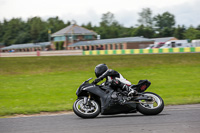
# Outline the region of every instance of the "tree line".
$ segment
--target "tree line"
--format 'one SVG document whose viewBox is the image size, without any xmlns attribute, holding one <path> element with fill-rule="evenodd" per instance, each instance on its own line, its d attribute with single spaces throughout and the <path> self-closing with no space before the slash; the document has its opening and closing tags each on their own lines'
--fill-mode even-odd
<svg viewBox="0 0 200 133">
<path fill-rule="evenodd" d="M 187 27 L 184 25 L 180 25 L 174 26 L 176 25 L 175 16 L 167 11 L 161 14 L 153 15 L 151 8 L 143 8 L 141 12 L 138 13 L 139 17 L 137 25 L 129 27 L 125 27 L 116 20 L 113 13 L 109 12 L 103 14 L 99 23 L 99 26 L 92 25 L 91 21 L 90 23 L 79 25 L 93 31 L 94 31 L 101 35 L 101 39 L 116 38 L 124 37 L 141 36 L 148 38 L 171 37 L 175 37 L 179 39 L 186 39 L 191 40 L 196 39 L 200 39 L 200 24 L 196 27 L 191 26 Z M 51 17 L 45 20 L 39 17 L 34 17 L 30 18 L 26 21 L 24 21 L 20 18 L 13 18 L 10 20 L 6 20 L 0 21 L 0 43 L 8 46 L 12 44 L 34 43 L 35 42 L 44 42 L 49 41 L 49 34 L 54 33 L 59 30 L 71 24 L 69 20 L 66 23 L 57 16 L 55 17 Z"/>
</svg>

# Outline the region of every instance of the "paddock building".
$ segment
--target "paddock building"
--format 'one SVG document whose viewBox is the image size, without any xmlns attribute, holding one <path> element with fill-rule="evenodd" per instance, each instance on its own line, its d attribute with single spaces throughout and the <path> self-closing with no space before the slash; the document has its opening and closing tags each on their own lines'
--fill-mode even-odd
<svg viewBox="0 0 200 133">
<path fill-rule="evenodd" d="M 89 30 L 83 27 L 79 26 L 75 24 L 73 24 L 71 25 L 66 27 L 52 34 L 51 35 L 51 39 L 53 42 L 52 48 L 57 50 L 61 50 L 66 49 L 64 50 L 69 50 L 68 46 L 69 46 L 74 43 L 81 41 L 87 41 L 96 40 L 97 34 L 97 33 L 91 30 Z"/>
<path fill-rule="evenodd" d="M 118 38 L 108 39 L 104 39 L 89 41 L 81 41 L 68 46 L 70 50 L 78 49 L 85 50 L 107 50 L 124 49 L 140 49 L 145 48 L 149 46 L 149 44 L 153 44 L 154 42 L 154 40 L 141 37 L 128 37 L 124 38 Z"/>
<path fill-rule="evenodd" d="M 103 50 L 122 49 L 134 49 L 145 48 L 149 46 L 149 44 L 153 44 L 154 42 L 154 40 L 141 37 L 130 37 L 120 38 L 104 39 L 100 39 L 100 35 L 93 31 L 77 25 L 76 24 L 72 24 L 72 25 L 66 27 L 62 29 L 57 32 L 53 33 L 51 36 L 53 42 L 52 49 L 61 50 L 61 49 L 70 50 L 74 50 L 78 49 L 85 50 L 98 50 L 105 49 Z"/>
<path fill-rule="evenodd" d="M 41 42 L 39 43 L 35 43 L 19 44 L 15 44 L 2 48 L 1 47 L 2 52 L 25 52 L 38 51 L 42 51 L 49 50 L 51 46 L 51 42 Z"/>
</svg>

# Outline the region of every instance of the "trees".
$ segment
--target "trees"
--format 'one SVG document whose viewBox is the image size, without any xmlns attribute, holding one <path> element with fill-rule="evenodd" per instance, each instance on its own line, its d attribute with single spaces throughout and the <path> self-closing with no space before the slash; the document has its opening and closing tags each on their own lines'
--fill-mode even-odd
<svg viewBox="0 0 200 133">
<path fill-rule="evenodd" d="M 3 40 L 4 30 L 4 26 L 2 22 L 0 22 L 0 40 L 2 40 Z M 0 42 L 1 43 L 3 42 L 0 41 Z"/>
<path fill-rule="evenodd" d="M 88 22 L 86 25 L 82 24 L 81 26 L 87 29 L 94 30 L 94 27 L 93 27 L 91 22 Z"/>
<path fill-rule="evenodd" d="M 153 15 L 153 14 L 150 8 L 143 8 L 141 12 L 138 13 L 139 17 L 138 21 L 138 25 L 135 27 L 125 27 L 116 20 L 114 14 L 110 12 L 103 14 L 100 23 L 99 21 L 99 26 L 93 26 L 91 22 L 88 22 L 86 25 L 82 24 L 82 26 L 88 29 L 96 32 L 101 35 L 101 39 L 118 38 L 123 37 L 138 36 L 142 36 L 147 38 L 160 37 L 168 37 L 173 36 L 179 39 L 200 39 L 200 24 L 196 27 L 192 27 L 186 28 L 184 25 L 175 27 L 175 16 L 169 12 L 165 12 L 161 14 Z M 43 20 L 39 17 L 34 17 L 30 18 L 26 21 L 24 21 L 20 18 L 14 18 L 10 20 L 5 19 L 1 22 L 0 20 L 0 43 L 6 44 L 7 46 L 13 44 L 19 44 L 33 42 L 44 42 L 49 40 L 48 35 L 48 31 L 51 30 L 51 34 L 71 24 L 69 20 L 66 23 L 57 16 L 55 17 L 51 17 L 46 20 L 47 21 Z"/>
<path fill-rule="evenodd" d="M 177 28 L 175 28 L 173 36 L 179 39 L 184 39 L 184 33 L 186 30 L 185 26 L 183 24 L 181 27 L 179 24 Z"/>
<path fill-rule="evenodd" d="M 95 31 L 99 34 L 100 34 L 102 39 L 115 38 L 126 37 L 130 37 L 131 35 L 131 33 L 134 28 L 132 27 L 128 28 L 123 26 L 124 25 L 118 24 L 120 23 L 116 20 L 115 19 L 114 14 L 110 12 L 106 12 L 108 13 L 103 14 L 101 19 L 102 21 L 101 20 L 100 25 L 99 27 L 95 27 L 94 30 Z"/>
<path fill-rule="evenodd" d="M 35 17 L 28 19 L 28 22 L 27 23 L 29 27 L 29 31 L 31 39 L 33 42 L 38 42 L 46 40 L 48 40 L 48 34 L 47 36 L 48 32 L 48 28 L 46 24 L 44 24 L 46 23 L 42 21 L 40 17 Z M 46 35 L 45 37 L 44 39 L 44 35 Z"/>
<path fill-rule="evenodd" d="M 52 33 L 53 33 L 67 26 L 68 25 L 72 24 L 70 23 L 65 24 L 62 19 L 61 21 L 57 15 L 56 17 L 54 17 L 48 18 L 46 24 L 47 22 L 48 28 L 49 29 L 50 29 Z"/>
<path fill-rule="evenodd" d="M 196 29 L 191 26 L 191 27 L 188 28 L 183 35 L 184 35 L 184 37 L 191 40 L 196 39 L 200 39 L 200 31 Z"/>
<path fill-rule="evenodd" d="M 139 27 L 134 29 L 132 33 L 132 36 L 142 36 L 147 38 L 151 38 L 154 37 L 154 32 L 152 28 L 150 27 L 145 27 L 144 25 L 140 25 Z"/>
<path fill-rule="evenodd" d="M 111 26 L 114 22 L 117 22 L 114 17 L 114 14 L 110 12 L 106 12 L 108 13 L 103 14 L 101 20 L 103 21 L 100 22 L 100 26 L 105 27 Z"/>
<path fill-rule="evenodd" d="M 0 22 L 0 43 L 2 43 L 8 46 L 12 44 L 20 44 L 34 42 L 44 42 L 49 40 L 48 35 L 48 30 L 50 29 L 52 33 L 57 31 L 65 27 L 66 26 L 71 24 L 69 21 L 65 24 L 62 19 L 61 21 L 58 17 L 54 17 L 50 18 L 46 21 L 43 20 L 39 17 L 31 17 L 33 18 L 29 18 L 26 22 L 24 20 L 23 22 L 21 18 L 14 18 L 8 21 L 5 18 L 3 22 Z"/>
<path fill-rule="evenodd" d="M 168 12 L 164 12 L 164 13 L 160 15 L 161 14 L 159 14 L 153 18 L 155 22 L 155 26 L 159 27 L 160 29 L 164 29 L 165 27 L 170 28 L 170 29 L 174 27 L 175 23 L 175 16 L 172 14 Z"/>
<path fill-rule="evenodd" d="M 175 21 L 175 16 L 172 14 L 168 12 L 164 12 L 163 14 L 159 14 L 154 17 L 153 18 L 154 24 L 155 22 L 154 26 L 158 28 L 157 30 L 158 30 L 160 38 L 161 37 L 165 37 L 172 36 L 174 31 Z"/>
<path fill-rule="evenodd" d="M 22 18 L 14 18 L 9 21 L 5 20 L 4 19 L 4 24 L 2 30 L 3 30 L 2 41 L 4 44 L 8 46 L 8 45 L 13 44 L 20 43 L 19 39 L 19 35 L 20 37 L 22 33 L 23 35 L 25 28 L 25 23 L 20 19 Z"/>
<path fill-rule="evenodd" d="M 139 31 L 144 33 L 142 33 L 144 37 L 165 37 L 172 36 L 174 31 L 175 19 L 174 15 L 168 12 L 164 12 L 163 14 L 159 14 L 153 17 L 152 16 L 152 12 L 150 8 L 143 8 L 141 12 L 138 13 L 140 17 L 139 17 L 138 21 L 140 25 L 133 33 L 133 35 L 141 35 L 141 33 L 138 33 Z M 156 31 L 160 33 L 159 34 L 155 34 Z"/>
<path fill-rule="evenodd" d="M 114 16 L 115 15 L 110 12 L 106 12 L 108 13 L 103 14 L 101 19 L 102 21 L 100 23 L 100 27 L 96 28 L 98 34 L 99 33 L 102 36 L 100 37 L 104 39 L 111 38 L 115 38 L 119 36 L 119 30 L 121 27 L 121 25 L 115 20 Z"/>
<path fill-rule="evenodd" d="M 150 8 L 143 8 L 141 12 L 137 13 L 139 14 L 139 17 L 138 22 L 142 25 L 146 27 L 152 27 L 153 23 L 152 12 Z"/>
</svg>

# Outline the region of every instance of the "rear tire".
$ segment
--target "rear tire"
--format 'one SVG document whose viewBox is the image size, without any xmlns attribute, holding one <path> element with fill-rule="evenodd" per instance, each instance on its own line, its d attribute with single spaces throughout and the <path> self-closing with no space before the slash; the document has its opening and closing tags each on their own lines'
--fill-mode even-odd
<svg viewBox="0 0 200 133">
<path fill-rule="evenodd" d="M 74 103 L 73 106 L 73 110 L 76 115 L 82 118 L 94 118 L 98 116 L 100 112 L 100 107 L 98 103 L 99 102 L 94 101 L 96 100 L 91 100 L 91 105 L 85 105 L 83 104 L 84 98 L 85 97 L 80 97 L 82 98 L 78 98 Z"/>
<path fill-rule="evenodd" d="M 145 92 L 142 94 L 149 96 L 153 98 L 153 101 L 148 101 L 142 100 L 138 101 L 141 102 L 137 104 L 137 110 L 141 113 L 145 115 L 156 115 L 160 113 L 164 108 L 164 102 L 162 98 L 158 95 L 154 93 L 150 92 Z M 150 102 L 152 103 L 147 103 Z"/>
</svg>

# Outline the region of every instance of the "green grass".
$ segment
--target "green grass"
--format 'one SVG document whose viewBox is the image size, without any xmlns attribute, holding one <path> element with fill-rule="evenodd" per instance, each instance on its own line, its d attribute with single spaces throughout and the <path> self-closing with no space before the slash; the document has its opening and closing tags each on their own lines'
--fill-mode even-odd
<svg viewBox="0 0 200 133">
<path fill-rule="evenodd" d="M 106 63 L 111 68 L 118 71 L 126 78 L 130 81 L 135 84 L 141 79 L 149 79 L 152 83 L 148 90 L 159 94 L 164 100 L 166 105 L 173 104 L 181 104 L 200 103 L 200 53 L 195 53 L 191 54 L 163 54 L 141 55 L 121 55 L 99 56 L 68 56 L 46 57 L 30 57 L 8 58 L 0 58 L 0 116 L 16 114 L 29 114 L 38 113 L 42 111 L 54 111 L 71 110 L 73 102 L 77 99 L 75 93 L 79 85 L 85 80 L 91 77 L 95 77 L 94 72 L 94 67 L 100 63 Z"/>
</svg>

